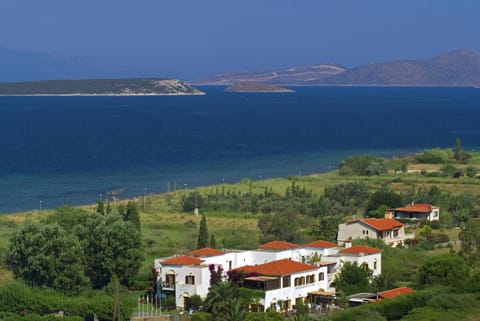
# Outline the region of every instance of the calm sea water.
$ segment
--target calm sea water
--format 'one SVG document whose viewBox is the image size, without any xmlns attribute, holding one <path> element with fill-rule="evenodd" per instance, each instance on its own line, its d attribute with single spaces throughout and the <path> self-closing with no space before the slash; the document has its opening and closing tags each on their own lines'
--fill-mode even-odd
<svg viewBox="0 0 480 321">
<path fill-rule="evenodd" d="M 480 89 L 466 88 L 395 88 L 307 87 L 295 88 L 297 93 L 244 94 L 223 92 L 223 87 L 202 87 L 208 94 L 204 96 L 172 97 L 0 97 L 0 213 L 54 207 L 65 203 L 73 205 L 92 203 L 112 190 L 120 190 L 119 197 L 123 198 L 167 191 L 167 183 L 178 188 L 225 182 L 235 182 L 247 177 L 253 179 L 321 172 L 337 167 L 340 160 L 349 155 L 368 152 L 383 155 L 401 154 L 418 151 L 424 148 L 452 146 L 456 137 L 460 137 L 466 149 L 478 149 L 480 145 Z"/>
</svg>

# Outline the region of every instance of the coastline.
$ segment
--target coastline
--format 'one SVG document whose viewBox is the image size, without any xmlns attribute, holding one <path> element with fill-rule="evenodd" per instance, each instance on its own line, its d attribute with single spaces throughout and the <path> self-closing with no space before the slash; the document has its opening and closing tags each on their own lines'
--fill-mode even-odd
<svg viewBox="0 0 480 321">
<path fill-rule="evenodd" d="M 118 93 L 113 93 L 91 94 L 78 93 L 64 94 L 28 94 L 10 95 L 0 94 L 0 97 L 87 97 L 91 96 L 100 97 L 116 97 L 139 96 L 199 96 L 206 95 L 206 92 L 192 93 L 182 93 L 177 93 L 130 93 L 126 94 Z"/>
</svg>

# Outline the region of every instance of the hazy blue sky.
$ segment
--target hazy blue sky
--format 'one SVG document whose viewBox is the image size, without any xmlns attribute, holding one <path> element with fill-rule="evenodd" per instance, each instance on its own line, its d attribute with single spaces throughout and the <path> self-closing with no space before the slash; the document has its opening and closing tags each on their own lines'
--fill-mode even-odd
<svg viewBox="0 0 480 321">
<path fill-rule="evenodd" d="M 79 58 L 86 59 L 106 69 L 133 74 L 151 74 L 189 78 L 235 70 L 260 70 L 327 62 L 351 66 L 376 61 L 428 57 L 460 48 L 480 49 L 479 31 L 480 27 L 480 1 L 474 0 L 298 0 L 87 0 L 78 1 L 57 0 L 0 0 L 0 46 L 18 50 L 47 52 L 63 58 Z"/>
</svg>

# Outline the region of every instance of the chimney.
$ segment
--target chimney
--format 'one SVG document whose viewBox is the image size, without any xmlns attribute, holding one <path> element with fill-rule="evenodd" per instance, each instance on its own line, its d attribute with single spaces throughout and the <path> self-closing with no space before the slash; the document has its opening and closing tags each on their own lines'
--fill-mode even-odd
<svg viewBox="0 0 480 321">
<path fill-rule="evenodd" d="M 352 245 L 352 241 L 350 240 L 348 240 L 344 242 L 344 248 L 350 248 Z"/>
<path fill-rule="evenodd" d="M 384 218 L 387 219 L 392 219 L 393 217 L 393 212 L 389 210 L 386 210 L 384 214 Z"/>
</svg>

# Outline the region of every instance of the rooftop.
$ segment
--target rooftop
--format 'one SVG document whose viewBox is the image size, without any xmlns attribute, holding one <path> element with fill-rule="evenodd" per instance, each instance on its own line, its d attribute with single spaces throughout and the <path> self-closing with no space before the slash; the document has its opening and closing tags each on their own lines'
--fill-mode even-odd
<svg viewBox="0 0 480 321">
<path fill-rule="evenodd" d="M 336 247 L 337 245 L 334 243 L 326 241 L 320 240 L 312 242 L 303 245 L 303 247 L 316 248 L 322 248 L 320 249 Z"/>
<path fill-rule="evenodd" d="M 382 251 L 383 250 L 372 247 L 364 245 L 356 245 L 340 250 L 341 253 L 362 254 L 374 254 L 382 252 Z"/>
<path fill-rule="evenodd" d="M 313 270 L 317 270 L 319 268 L 312 265 L 307 264 L 294 261 L 288 259 L 284 259 L 275 261 L 255 266 L 248 266 L 240 267 L 237 269 L 249 273 L 255 272 L 256 273 L 263 276 L 277 276 L 290 275 L 296 273 Z"/>
<path fill-rule="evenodd" d="M 183 265 L 181 266 L 188 265 L 199 265 L 205 261 L 195 257 L 194 257 L 182 255 L 183 256 L 178 256 L 159 262 L 163 265 Z"/>
<path fill-rule="evenodd" d="M 264 250 L 275 250 L 275 251 L 292 249 L 299 248 L 300 246 L 296 244 L 291 243 L 284 241 L 270 241 L 272 242 L 265 243 L 259 246 L 258 248 Z"/>
<path fill-rule="evenodd" d="M 390 290 L 384 291 L 378 293 L 379 297 L 386 298 L 393 298 L 402 295 L 403 295 L 414 292 L 413 291 L 413 289 L 408 287 L 398 287 L 400 288 L 395 288 Z"/>
<path fill-rule="evenodd" d="M 430 213 L 433 209 L 434 208 L 432 205 L 428 204 L 413 204 L 405 207 L 390 209 L 394 211 L 405 212 L 424 213 Z"/>
<path fill-rule="evenodd" d="M 189 256 L 190 255 L 198 257 L 208 257 L 220 255 L 225 254 L 223 251 L 207 247 L 199 249 L 189 252 Z"/>
<path fill-rule="evenodd" d="M 383 231 L 390 230 L 396 228 L 402 227 L 403 225 L 402 223 L 394 219 L 385 218 L 381 219 L 373 218 L 367 218 L 360 221 L 372 227 L 376 230 L 379 231 Z"/>
</svg>

